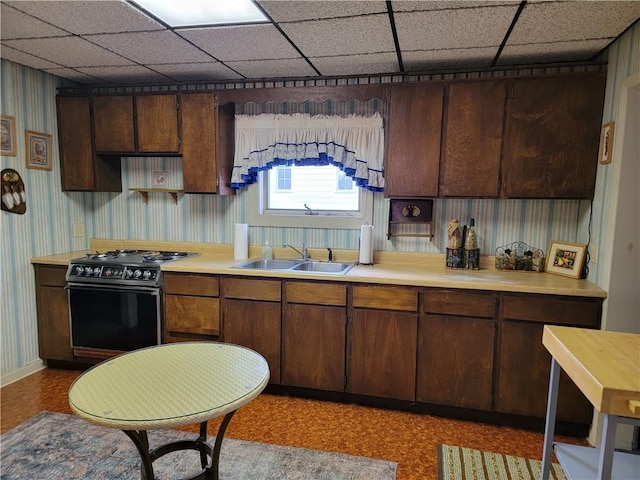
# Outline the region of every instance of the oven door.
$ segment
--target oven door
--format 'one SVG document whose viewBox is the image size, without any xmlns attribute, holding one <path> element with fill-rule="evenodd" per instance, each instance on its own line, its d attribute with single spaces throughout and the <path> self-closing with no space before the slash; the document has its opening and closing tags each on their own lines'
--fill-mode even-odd
<svg viewBox="0 0 640 480">
<path fill-rule="evenodd" d="M 162 310 L 160 288 L 107 285 L 91 285 L 76 283 L 68 283 L 66 287 L 68 291 L 70 311 L 71 341 L 74 354 L 82 356 L 109 356 L 117 353 L 160 344 L 162 340 Z M 82 350 L 81 354 L 75 350 Z"/>
</svg>

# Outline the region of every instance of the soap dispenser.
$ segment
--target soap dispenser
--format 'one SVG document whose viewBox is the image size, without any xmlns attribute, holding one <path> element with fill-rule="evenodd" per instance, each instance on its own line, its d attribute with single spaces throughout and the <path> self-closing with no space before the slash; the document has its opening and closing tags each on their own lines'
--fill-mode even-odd
<svg viewBox="0 0 640 480">
<path fill-rule="evenodd" d="M 265 260 L 273 260 L 274 255 L 273 253 L 273 249 L 271 246 L 269 241 L 266 241 L 262 249 L 262 259 Z"/>
</svg>

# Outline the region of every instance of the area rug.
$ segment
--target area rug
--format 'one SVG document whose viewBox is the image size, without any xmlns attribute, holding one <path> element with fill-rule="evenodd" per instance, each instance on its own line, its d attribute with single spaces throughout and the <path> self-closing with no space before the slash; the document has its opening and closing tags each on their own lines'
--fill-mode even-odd
<svg viewBox="0 0 640 480">
<path fill-rule="evenodd" d="M 438 450 L 439 480 L 539 480 L 541 476 L 541 461 L 466 448 L 440 444 Z M 553 462 L 550 478 L 554 480 L 567 480 L 559 464 Z"/>
<path fill-rule="evenodd" d="M 49 412 L 41 412 L 0 437 L 1 456 L 0 480 L 65 480 L 80 479 L 103 480 L 136 480 L 140 478 L 140 457 L 132 441 L 122 431 L 92 425 L 73 415 Z M 220 478 L 226 480 L 299 480 L 392 480 L 396 478 L 397 463 L 330 452 L 324 452 L 225 438 L 222 445 L 220 461 Z M 199 469 L 199 460 L 195 450 L 171 453 L 153 463 L 157 478 L 164 480 L 188 477 Z M 173 430 L 149 431 L 149 442 L 152 447 L 180 439 L 194 439 L 197 434 Z"/>
</svg>

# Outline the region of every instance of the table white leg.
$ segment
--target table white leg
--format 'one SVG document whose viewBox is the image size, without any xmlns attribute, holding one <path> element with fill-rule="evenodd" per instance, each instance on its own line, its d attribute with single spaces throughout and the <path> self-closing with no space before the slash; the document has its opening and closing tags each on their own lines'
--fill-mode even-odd
<svg viewBox="0 0 640 480">
<path fill-rule="evenodd" d="M 542 468 L 542 473 L 541 480 L 548 480 L 550 475 L 551 462 L 553 451 L 553 442 L 555 430 L 555 425 L 557 404 L 560 374 L 561 368 L 557 362 L 552 356 L 549 386 L 544 441 L 543 447 Z"/>
<path fill-rule="evenodd" d="M 613 461 L 615 442 L 615 437 L 618 421 L 617 416 L 613 415 L 603 414 L 603 421 L 602 438 L 600 444 L 600 448 L 598 466 L 598 479 L 603 480 L 611 480 Z"/>
</svg>

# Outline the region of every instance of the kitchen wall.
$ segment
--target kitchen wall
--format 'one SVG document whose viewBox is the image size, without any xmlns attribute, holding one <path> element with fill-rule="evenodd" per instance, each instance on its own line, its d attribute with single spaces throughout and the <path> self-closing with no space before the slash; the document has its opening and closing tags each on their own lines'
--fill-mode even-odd
<svg viewBox="0 0 640 480">
<path fill-rule="evenodd" d="M 118 238 L 220 243 L 232 243 L 233 223 L 245 221 L 246 193 L 231 197 L 208 195 L 183 195 L 175 205 L 169 196 L 151 193 L 148 204 L 143 203 L 138 193 L 128 191 L 133 187 L 149 187 L 154 170 L 169 173 L 169 188 L 180 188 L 182 183 L 180 158 L 128 158 L 123 163 L 123 193 L 61 193 L 55 106 L 56 87 L 61 86 L 58 78 L 3 60 L 1 66 L 1 113 L 16 117 L 17 157 L 1 156 L 1 168 L 15 168 L 21 175 L 26 185 L 27 210 L 24 216 L 2 212 L 0 218 L 2 235 L 0 265 L 2 273 L 1 328 L 1 372 L 3 385 L 38 365 L 35 295 L 33 270 L 30 261 L 31 257 L 85 249 L 90 238 Z M 546 250 L 550 240 L 586 242 L 586 225 L 589 219 L 589 208 L 577 201 L 527 200 L 435 200 L 434 205 L 434 239 L 404 237 L 386 240 L 388 201 L 380 193 L 374 201 L 375 250 L 441 253 L 446 245 L 445 225 L 452 218 L 459 218 L 462 224 L 475 217 L 482 253 L 492 254 L 498 246 L 520 240 Z M 265 241 L 297 243 L 304 241 L 311 247 L 358 248 L 358 230 L 289 229 L 251 227 L 250 244 L 261 244 Z M 25 169 L 24 129 L 26 129 L 52 134 L 53 171 Z M 599 194 L 596 200 L 592 231 L 606 207 L 607 199 Z M 619 58 L 620 64 L 637 57 L 637 43 L 633 49 L 622 46 L 620 50 L 629 54 L 629 59 Z M 84 224 L 85 237 L 73 238 L 72 229 L 74 223 Z M 630 34 L 637 40 L 638 25 L 621 41 L 628 46 Z M 598 177 L 598 191 L 606 190 L 606 181 Z M 600 249 L 606 248 L 606 238 L 601 238 Z M 597 281 L 597 271 L 589 279 Z"/>
</svg>

